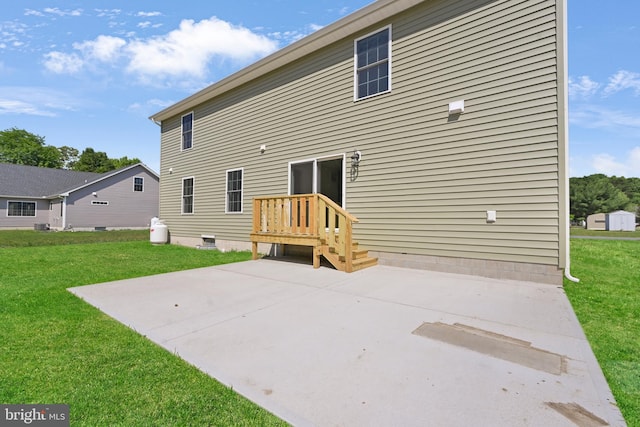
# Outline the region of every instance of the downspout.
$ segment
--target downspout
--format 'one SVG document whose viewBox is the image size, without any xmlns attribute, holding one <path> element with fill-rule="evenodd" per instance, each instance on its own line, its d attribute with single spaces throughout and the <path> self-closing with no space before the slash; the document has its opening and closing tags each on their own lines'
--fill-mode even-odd
<svg viewBox="0 0 640 427">
<path fill-rule="evenodd" d="M 62 202 L 62 229 L 66 231 L 67 225 L 66 227 L 67 213 L 67 196 L 63 194 L 61 204 Z"/>
<path fill-rule="evenodd" d="M 569 197 L 569 136 L 568 125 L 569 121 L 568 106 L 568 68 L 567 13 L 567 0 L 557 0 L 557 6 L 559 3 L 561 17 L 558 21 L 558 35 L 561 39 L 559 42 L 562 63 L 559 72 L 558 80 L 560 87 L 558 91 L 560 107 L 561 120 L 559 130 L 559 135 L 562 139 L 559 144 L 563 160 L 562 168 L 564 169 L 560 175 L 559 180 L 564 190 L 560 200 L 561 206 L 560 213 L 564 220 L 559 222 L 564 228 L 564 238 L 565 238 L 564 245 L 564 277 L 573 282 L 579 282 L 579 279 L 571 275 L 570 268 L 570 227 L 569 214 L 570 210 Z"/>
</svg>

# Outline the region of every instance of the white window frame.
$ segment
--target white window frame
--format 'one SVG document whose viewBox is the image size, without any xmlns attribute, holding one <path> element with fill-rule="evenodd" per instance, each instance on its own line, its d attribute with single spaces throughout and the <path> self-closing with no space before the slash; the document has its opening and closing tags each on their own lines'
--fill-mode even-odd
<svg viewBox="0 0 640 427">
<path fill-rule="evenodd" d="M 378 29 L 354 40 L 354 51 L 353 55 L 354 63 L 354 101 L 358 101 L 366 99 L 391 92 L 392 88 L 392 42 L 393 38 L 392 33 L 392 24 Z M 387 61 L 388 67 L 388 87 L 386 91 L 384 91 L 362 97 L 358 97 L 358 75 L 357 46 L 359 41 L 378 33 L 379 33 L 388 29 L 389 33 Z M 369 68 L 372 64 L 367 65 Z"/>
<path fill-rule="evenodd" d="M 242 214 L 244 209 L 244 181 L 245 179 L 244 168 L 235 168 L 233 169 L 229 169 L 225 171 L 225 214 Z M 240 211 L 229 211 L 229 197 L 228 199 L 229 193 L 228 187 L 229 181 L 229 172 L 235 172 L 240 170 L 241 174 L 240 202 Z"/>
<path fill-rule="evenodd" d="M 133 192 L 144 192 L 144 177 L 140 176 L 134 176 L 133 179 Z M 142 180 L 141 187 L 142 185 L 142 189 L 140 190 L 136 190 L 136 179 L 140 179 Z"/>
<path fill-rule="evenodd" d="M 185 114 L 181 116 L 180 124 L 181 124 L 180 143 L 181 151 L 187 151 L 193 149 L 194 141 L 194 131 L 195 115 L 193 111 Z M 191 143 L 190 147 L 185 148 L 184 141 L 184 118 L 191 115 Z"/>
<path fill-rule="evenodd" d="M 33 218 L 37 217 L 38 205 L 36 201 L 31 201 L 11 200 L 7 200 L 6 209 L 6 217 L 17 218 Z M 30 203 L 34 204 L 34 215 L 9 215 L 9 204 L 12 203 L 19 203 L 23 204 L 26 203 Z M 24 210 L 22 206 L 21 205 L 21 214 Z"/>
<path fill-rule="evenodd" d="M 92 200 L 91 203 L 91 205 L 96 206 L 107 206 L 109 205 L 109 201 L 102 201 Z"/>
<path fill-rule="evenodd" d="M 342 170 L 343 170 L 341 186 L 342 186 L 342 208 L 346 210 L 346 156 L 345 152 L 340 154 L 327 155 L 301 160 L 297 160 L 288 162 L 288 190 L 287 188 L 288 195 L 292 195 L 292 188 L 291 175 L 292 165 L 303 163 L 313 163 L 312 178 L 312 193 L 314 194 L 318 193 L 317 173 L 318 169 L 318 161 L 341 159 L 342 161 Z"/>
<path fill-rule="evenodd" d="M 195 176 L 186 177 L 182 178 L 181 183 L 181 197 L 180 202 L 181 210 L 181 215 L 193 215 L 195 212 Z M 184 212 L 184 184 L 185 180 L 189 180 L 190 178 L 192 181 L 191 208 L 191 212 Z"/>
</svg>

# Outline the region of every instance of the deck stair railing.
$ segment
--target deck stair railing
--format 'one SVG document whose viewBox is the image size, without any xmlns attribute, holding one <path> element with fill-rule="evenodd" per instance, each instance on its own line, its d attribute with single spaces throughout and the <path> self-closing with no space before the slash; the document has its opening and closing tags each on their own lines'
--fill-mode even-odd
<svg viewBox="0 0 640 427">
<path fill-rule="evenodd" d="M 324 256 L 338 270 L 350 272 L 377 264 L 377 259 L 368 257 L 368 251 L 359 249 L 352 237 L 353 224 L 359 220 L 323 194 L 304 194 L 253 198 L 253 227 L 251 235 L 253 258 L 257 259 L 258 243 L 270 243 L 309 246 L 313 247 L 313 267 L 318 268 L 320 264 L 320 256 Z"/>
</svg>

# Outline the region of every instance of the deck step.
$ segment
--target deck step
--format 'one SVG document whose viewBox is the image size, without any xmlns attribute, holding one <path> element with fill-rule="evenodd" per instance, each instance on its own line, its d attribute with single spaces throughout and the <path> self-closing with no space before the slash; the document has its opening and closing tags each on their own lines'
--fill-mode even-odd
<svg viewBox="0 0 640 427">
<path fill-rule="evenodd" d="M 377 265 L 377 258 L 369 257 L 368 250 L 360 248 L 356 242 L 352 246 L 352 271 L 357 271 L 372 266 Z M 338 255 L 333 247 L 326 248 L 325 258 L 337 269 L 342 271 L 346 271 L 346 257 Z"/>
<path fill-rule="evenodd" d="M 366 258 L 368 257 L 368 250 L 364 249 L 354 249 L 352 252 L 353 259 L 356 260 Z"/>
<path fill-rule="evenodd" d="M 378 264 L 378 260 L 377 258 L 369 257 L 368 256 L 365 258 L 357 259 L 352 262 L 353 271 L 357 271 L 360 270 L 377 265 Z"/>
</svg>

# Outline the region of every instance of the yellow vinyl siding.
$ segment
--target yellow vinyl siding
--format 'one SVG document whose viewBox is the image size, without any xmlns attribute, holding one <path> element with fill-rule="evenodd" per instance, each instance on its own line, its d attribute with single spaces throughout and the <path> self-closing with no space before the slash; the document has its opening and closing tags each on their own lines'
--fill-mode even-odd
<svg viewBox="0 0 640 427">
<path fill-rule="evenodd" d="M 559 265 L 559 127 L 556 29 L 556 2 L 543 0 L 449 1 L 428 1 L 351 35 L 194 108 L 194 149 L 180 153 L 180 114 L 162 123 L 161 215 L 174 235 L 195 237 L 212 232 L 218 239 L 248 241 L 253 197 L 286 194 L 288 186 L 288 162 L 362 150 L 363 156 L 357 181 L 351 182 L 347 160 L 346 209 L 361 220 L 354 227 L 355 239 L 369 249 L 378 251 Z M 392 93 L 353 102 L 353 40 L 392 24 Z M 225 170 L 244 167 L 243 215 L 225 215 Z M 180 216 L 181 178 L 195 176 L 194 216 Z M 447 115 L 448 102 L 465 99 L 465 112 L 455 120 Z M 497 210 L 497 223 L 486 224 L 486 210 Z M 261 144 L 268 146 L 261 155 Z"/>
</svg>

